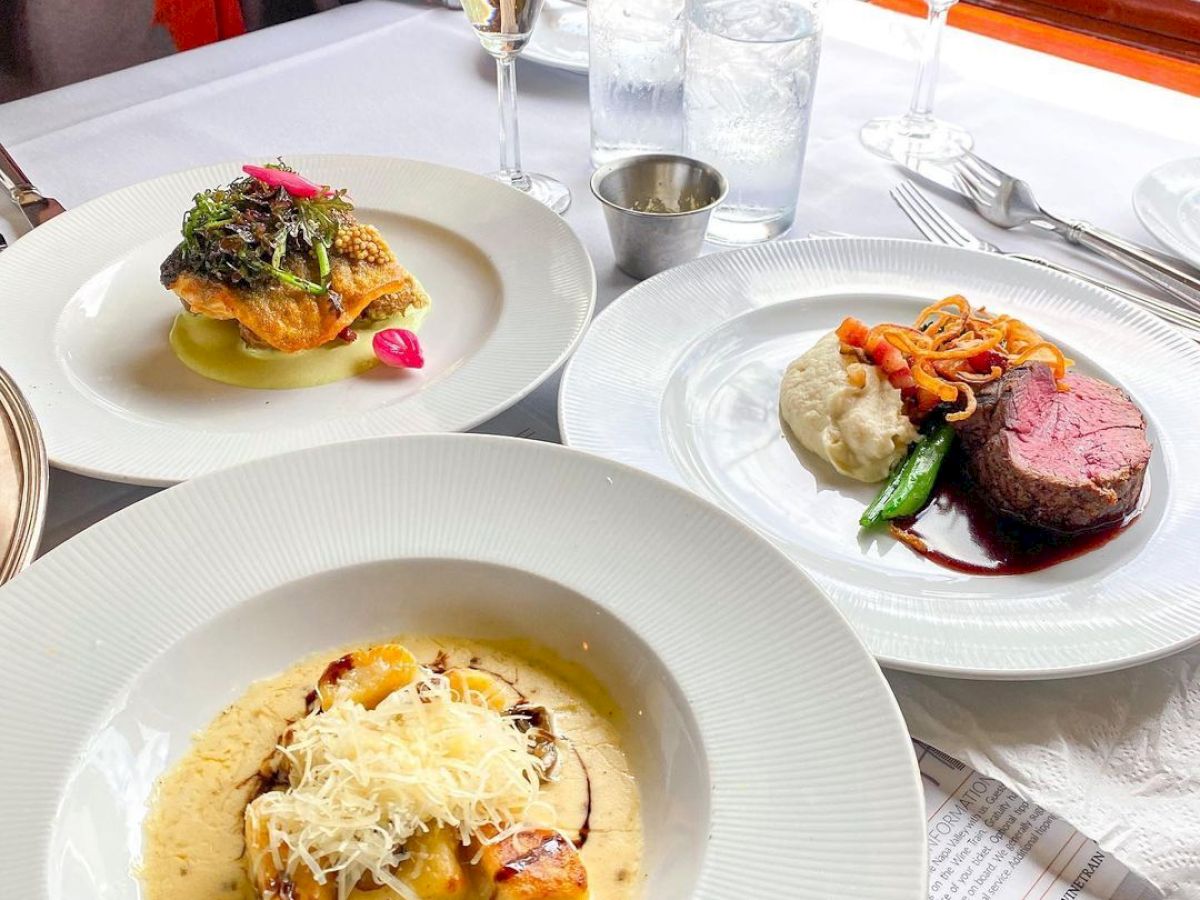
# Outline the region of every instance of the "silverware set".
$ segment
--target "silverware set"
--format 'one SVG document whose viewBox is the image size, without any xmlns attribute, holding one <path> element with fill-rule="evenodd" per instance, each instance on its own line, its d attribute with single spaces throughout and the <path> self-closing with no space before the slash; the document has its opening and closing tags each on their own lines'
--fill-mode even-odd
<svg viewBox="0 0 1200 900">
<path fill-rule="evenodd" d="M 1166 292 L 1200 310 L 1200 280 L 1185 264 L 1149 250 L 1082 221 L 1064 221 L 1040 207 L 1027 183 L 1002 171 L 971 153 L 967 153 L 955 163 L 955 169 L 963 191 L 984 219 L 1005 229 L 1030 224 L 1048 229 L 1069 241 L 1136 272 L 1157 285 Z"/>
<path fill-rule="evenodd" d="M 1025 225 L 1033 225 L 1121 266 L 1154 284 L 1166 294 L 1200 311 L 1200 273 L 1186 263 L 1119 237 L 1084 221 L 1064 219 L 1044 209 L 1037 201 L 1028 183 L 1001 170 L 973 153 L 968 152 L 947 163 L 923 161 L 908 169 L 919 178 L 956 192 L 968 200 L 984 220 L 999 227 L 1009 229 Z"/>
<path fill-rule="evenodd" d="M 1036 264 L 1077 278 L 1119 295 L 1169 322 L 1195 340 L 1200 341 L 1200 314 L 1180 307 L 1147 294 L 1127 289 L 1082 271 L 1058 264 L 1039 257 L 1018 253 L 1007 253 L 994 244 L 980 239 L 925 197 L 912 182 L 905 181 L 891 190 L 890 195 L 900 208 L 926 238 L 933 242 L 993 253 Z"/>
</svg>

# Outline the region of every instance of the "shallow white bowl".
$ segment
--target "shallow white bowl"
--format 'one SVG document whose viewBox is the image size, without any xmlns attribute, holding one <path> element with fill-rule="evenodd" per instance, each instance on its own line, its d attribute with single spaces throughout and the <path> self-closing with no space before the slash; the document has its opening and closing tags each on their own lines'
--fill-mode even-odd
<svg viewBox="0 0 1200 900">
<path fill-rule="evenodd" d="M 314 650 L 410 632 L 528 637 L 589 668 L 622 703 L 624 740 L 643 791 L 648 899 L 760 897 L 925 900 L 927 863 L 920 784 L 902 719 L 877 666 L 833 607 L 786 557 L 731 517 L 684 491 L 632 469 L 560 447 L 497 437 L 423 436 L 335 445 L 260 461 L 188 482 L 129 508 L 54 550 L 1 591 L 0 678 L 5 730 L 0 752 L 0 865 L 9 895 L 27 900 L 133 900 L 139 893 L 130 869 L 140 850 L 142 820 L 153 781 L 185 750 L 190 736 L 246 687 Z"/>
<path fill-rule="evenodd" d="M 43 427 L 51 463 L 83 474 L 124 482 L 165 485 L 262 456 L 363 437 L 469 430 L 519 400 L 558 368 L 583 334 L 594 305 L 595 279 L 590 259 L 571 227 L 542 204 L 489 178 L 431 163 L 391 158 L 341 155 L 295 156 L 286 160 L 315 182 L 348 188 L 361 220 L 377 225 L 401 261 L 425 285 L 434 303 L 420 331 L 426 366 L 418 371 L 377 368 L 357 377 L 299 390 L 252 390 L 211 381 L 185 367 L 171 351 L 167 338 L 180 304 L 159 282 L 159 264 L 178 242 L 181 219 L 198 191 L 228 183 L 241 172 L 237 164 L 214 165 L 176 173 L 115 191 L 56 217 L 0 254 L 0 359 L 27 396 Z"/>
</svg>

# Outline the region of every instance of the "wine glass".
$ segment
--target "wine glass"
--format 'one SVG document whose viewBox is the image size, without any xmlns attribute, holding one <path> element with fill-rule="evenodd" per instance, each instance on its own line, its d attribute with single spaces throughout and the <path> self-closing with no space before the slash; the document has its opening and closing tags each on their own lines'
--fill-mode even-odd
<svg viewBox="0 0 1200 900">
<path fill-rule="evenodd" d="M 521 167 L 520 157 L 515 70 L 516 58 L 528 43 L 543 4 L 543 0 L 461 0 L 462 7 L 486 51 L 496 59 L 500 114 L 500 170 L 490 176 L 535 198 L 557 213 L 565 213 L 571 202 L 571 193 L 565 185 L 550 176 L 524 172 Z"/>
<path fill-rule="evenodd" d="M 878 155 L 898 162 L 918 163 L 922 160 L 947 160 L 955 158 L 970 150 L 974 140 L 965 129 L 938 119 L 931 114 L 938 72 L 940 46 L 949 10 L 958 0 L 928 0 L 929 13 L 922 46 L 920 65 L 909 111 L 903 115 L 873 119 L 864 125 L 860 134 L 861 143 Z"/>
</svg>

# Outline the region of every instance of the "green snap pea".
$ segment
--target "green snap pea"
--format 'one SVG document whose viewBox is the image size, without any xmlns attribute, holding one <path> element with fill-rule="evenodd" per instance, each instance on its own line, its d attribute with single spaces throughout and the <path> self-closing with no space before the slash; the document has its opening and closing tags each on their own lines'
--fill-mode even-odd
<svg viewBox="0 0 1200 900">
<path fill-rule="evenodd" d="M 925 505 L 931 493 L 941 466 L 956 436 L 953 427 L 944 423 L 913 447 L 904 462 L 892 475 L 860 519 L 860 525 L 867 528 L 874 527 L 883 521 L 915 514 Z"/>
<path fill-rule="evenodd" d="M 900 480 L 900 474 L 912 456 L 911 450 L 909 456 L 894 470 L 869 506 L 866 509 L 860 518 L 860 527 L 871 528 L 882 522 L 882 511 L 895 492 Z"/>
</svg>

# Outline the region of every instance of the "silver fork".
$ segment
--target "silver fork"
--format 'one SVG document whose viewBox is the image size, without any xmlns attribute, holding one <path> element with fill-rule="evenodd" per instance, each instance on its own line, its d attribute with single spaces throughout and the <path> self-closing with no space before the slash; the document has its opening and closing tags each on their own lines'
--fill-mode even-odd
<svg viewBox="0 0 1200 900">
<path fill-rule="evenodd" d="M 1135 272 L 1196 309 L 1200 309 L 1200 279 L 1181 262 L 1156 253 L 1082 221 L 1066 221 L 1048 212 L 1040 206 L 1028 184 L 968 152 L 950 164 L 959 188 L 986 220 L 1001 227 L 1011 228 L 1026 224 L 1033 224 L 1053 232 L 1070 242 L 1084 247 Z"/>
<path fill-rule="evenodd" d="M 898 183 L 890 192 L 892 198 L 923 235 L 932 242 L 999 254 L 1037 264 L 1075 277 L 1117 294 L 1165 320 L 1194 340 L 1200 341 L 1200 315 L 1149 295 L 1126 289 L 1080 271 L 1037 257 L 1016 253 L 1006 253 L 996 245 L 977 237 L 926 198 L 910 181 Z"/>
</svg>

